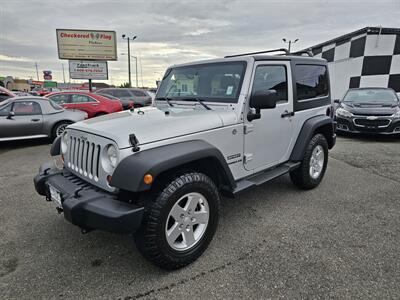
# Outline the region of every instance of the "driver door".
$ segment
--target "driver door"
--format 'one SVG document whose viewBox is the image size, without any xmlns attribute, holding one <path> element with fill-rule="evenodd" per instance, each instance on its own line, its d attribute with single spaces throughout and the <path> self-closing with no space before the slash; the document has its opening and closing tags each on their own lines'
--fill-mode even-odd
<svg viewBox="0 0 400 300">
<path fill-rule="evenodd" d="M 0 138 L 6 138 L 27 136 L 42 135 L 43 133 L 43 118 L 41 109 L 40 104 L 35 101 L 26 100 L 22 101 L 16 101 L 4 108 L 4 112 L 0 110 Z M 11 110 L 14 114 L 13 116 L 9 116 L 8 112 Z"/>
<path fill-rule="evenodd" d="M 291 70 L 289 61 L 258 61 L 254 67 L 250 95 L 259 89 L 264 89 L 276 90 L 278 98 L 276 107 L 272 109 L 261 109 L 261 118 L 249 121 L 245 117 L 245 125 L 244 148 L 245 158 L 244 163 L 245 169 L 257 172 L 288 160 L 293 139 L 293 106 L 292 77 Z M 254 109 L 248 107 L 248 112 Z"/>
</svg>

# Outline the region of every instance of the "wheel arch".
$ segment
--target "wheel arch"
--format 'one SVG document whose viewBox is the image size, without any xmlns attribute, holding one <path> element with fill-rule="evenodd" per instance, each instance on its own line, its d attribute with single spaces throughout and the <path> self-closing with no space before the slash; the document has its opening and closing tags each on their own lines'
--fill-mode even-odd
<svg viewBox="0 0 400 300">
<path fill-rule="evenodd" d="M 306 120 L 303 125 L 298 136 L 290 157 L 290 161 L 300 161 L 303 159 L 306 148 L 309 142 L 315 134 L 321 133 L 326 138 L 330 150 L 335 144 L 336 136 L 334 130 L 334 122 L 331 117 L 324 115 L 319 115 Z"/>
<path fill-rule="evenodd" d="M 121 189 L 133 192 L 140 192 L 148 190 L 163 178 L 185 171 L 190 170 L 201 172 L 213 179 L 218 187 L 222 189 L 233 189 L 236 185 L 234 178 L 222 154 L 218 149 L 206 142 L 201 140 L 194 140 L 192 141 L 182 142 L 158 147 L 138 152 L 127 157 L 119 163 L 112 176 L 111 185 Z M 153 177 L 153 183 L 149 185 L 144 183 L 143 178 L 145 174 L 151 174 Z"/>
</svg>

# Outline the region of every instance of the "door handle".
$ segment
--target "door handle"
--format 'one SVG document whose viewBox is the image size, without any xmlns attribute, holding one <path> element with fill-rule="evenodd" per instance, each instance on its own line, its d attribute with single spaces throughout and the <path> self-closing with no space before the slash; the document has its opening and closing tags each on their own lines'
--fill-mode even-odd
<svg viewBox="0 0 400 300">
<path fill-rule="evenodd" d="M 31 119 L 32 122 L 36 122 L 40 121 L 40 119 Z"/>
<path fill-rule="evenodd" d="M 93 106 L 98 106 L 98 104 L 94 103 L 96 104 L 90 104 Z"/>
<path fill-rule="evenodd" d="M 294 111 L 290 112 L 286 110 L 281 114 L 281 116 L 282 118 L 294 116 Z"/>
</svg>

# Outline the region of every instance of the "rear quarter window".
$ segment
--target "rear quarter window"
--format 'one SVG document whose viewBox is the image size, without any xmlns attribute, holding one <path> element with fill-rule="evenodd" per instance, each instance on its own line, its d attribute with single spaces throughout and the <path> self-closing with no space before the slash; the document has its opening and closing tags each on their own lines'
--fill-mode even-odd
<svg viewBox="0 0 400 300">
<path fill-rule="evenodd" d="M 328 96 L 329 92 L 329 88 L 327 67 L 323 65 L 311 65 L 307 64 L 302 65 L 300 64 L 295 66 L 295 76 L 296 80 L 297 100 L 299 101 L 306 100 Z"/>
</svg>

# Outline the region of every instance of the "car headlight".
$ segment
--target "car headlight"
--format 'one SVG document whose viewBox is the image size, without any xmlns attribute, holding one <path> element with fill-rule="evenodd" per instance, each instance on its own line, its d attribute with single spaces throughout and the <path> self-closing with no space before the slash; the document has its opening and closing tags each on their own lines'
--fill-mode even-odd
<svg viewBox="0 0 400 300">
<path fill-rule="evenodd" d="M 345 117 L 349 117 L 353 116 L 353 114 L 346 110 L 342 108 L 338 108 L 336 111 L 336 116 Z"/>
<path fill-rule="evenodd" d="M 62 136 L 61 139 L 61 153 L 64 154 L 67 152 L 68 145 L 69 139 L 68 132 L 65 131 Z"/>
<path fill-rule="evenodd" d="M 101 156 L 101 163 L 105 171 L 110 173 L 114 170 L 117 165 L 118 161 L 118 150 L 114 145 L 110 144 L 103 149 L 105 150 Z"/>
<path fill-rule="evenodd" d="M 391 116 L 396 119 L 400 118 L 400 110 L 398 111 Z"/>
</svg>

